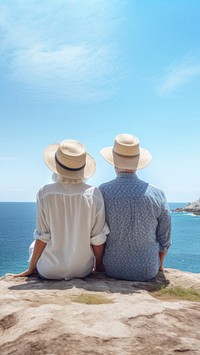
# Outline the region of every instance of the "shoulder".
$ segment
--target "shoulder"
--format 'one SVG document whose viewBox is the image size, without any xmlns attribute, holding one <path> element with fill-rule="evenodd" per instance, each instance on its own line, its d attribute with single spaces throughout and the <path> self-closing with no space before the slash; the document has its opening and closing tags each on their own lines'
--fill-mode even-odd
<svg viewBox="0 0 200 355">
<path fill-rule="evenodd" d="M 149 184 L 148 187 L 148 194 L 158 201 L 160 201 L 162 203 L 166 203 L 166 197 L 164 192 L 158 187 L 152 184 Z"/>
<path fill-rule="evenodd" d="M 108 189 L 114 185 L 116 180 L 115 179 L 110 181 L 109 181 L 105 183 L 102 183 L 99 187 L 100 191 L 102 192 Z"/>
<path fill-rule="evenodd" d="M 145 195 L 147 196 L 165 200 L 166 200 L 165 193 L 157 186 L 153 184 L 149 183 L 146 182 L 140 179 L 138 179 L 138 183 L 139 185 L 143 185 L 146 186 L 145 191 Z"/>
<path fill-rule="evenodd" d="M 149 188 L 151 192 L 152 191 L 156 194 L 165 196 L 163 195 L 165 195 L 162 189 L 161 189 L 155 185 L 151 184 L 149 184 Z"/>
<path fill-rule="evenodd" d="M 92 197 L 98 199 L 102 199 L 102 194 L 99 188 L 98 187 L 87 184 L 84 184 L 84 194 Z"/>
<path fill-rule="evenodd" d="M 38 198 L 41 199 L 43 198 L 50 193 L 56 192 L 58 189 L 58 183 L 50 183 L 52 184 L 48 184 L 41 187 L 38 192 L 37 195 Z"/>
</svg>

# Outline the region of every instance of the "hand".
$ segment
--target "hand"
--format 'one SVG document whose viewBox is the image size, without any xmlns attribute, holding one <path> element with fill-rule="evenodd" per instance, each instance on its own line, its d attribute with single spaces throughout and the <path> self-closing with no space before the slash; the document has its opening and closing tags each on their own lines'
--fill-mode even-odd
<svg viewBox="0 0 200 355">
<path fill-rule="evenodd" d="M 96 271 L 99 272 L 105 272 L 105 269 L 103 263 L 102 263 L 98 265 L 96 265 Z"/>
<path fill-rule="evenodd" d="M 159 271 L 164 271 L 164 267 L 165 266 L 161 265 L 160 264 Z"/>
<path fill-rule="evenodd" d="M 31 275 L 35 273 L 36 273 L 36 269 L 32 270 L 34 269 L 27 269 L 27 270 L 21 273 L 17 274 L 12 274 L 13 277 L 26 277 Z"/>
</svg>

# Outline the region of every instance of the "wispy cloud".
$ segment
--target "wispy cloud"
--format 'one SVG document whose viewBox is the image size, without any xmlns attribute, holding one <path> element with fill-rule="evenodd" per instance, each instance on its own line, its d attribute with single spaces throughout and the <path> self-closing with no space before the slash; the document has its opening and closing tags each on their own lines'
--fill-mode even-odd
<svg viewBox="0 0 200 355">
<path fill-rule="evenodd" d="M 2 75 L 10 80 L 36 92 L 51 96 L 58 96 L 65 100 L 79 102 L 104 100 L 113 95 L 117 89 L 120 76 L 120 61 L 116 34 L 120 29 L 120 0 L 84 0 L 50 0 L 38 1 L 28 0 L 6 0 L 0 6 L 1 11 L 0 20 L 0 29 L 3 39 L 0 49 L 1 56 L 0 65 Z"/>
<path fill-rule="evenodd" d="M 200 75 L 200 62 L 197 58 L 193 56 L 188 56 L 190 57 L 185 57 L 182 61 L 173 64 L 169 66 L 166 70 L 165 75 L 160 78 L 155 80 L 154 83 L 154 87 L 156 92 L 161 96 L 165 96 L 169 95 L 177 90 L 189 82 L 195 77 L 199 75 Z"/>
</svg>

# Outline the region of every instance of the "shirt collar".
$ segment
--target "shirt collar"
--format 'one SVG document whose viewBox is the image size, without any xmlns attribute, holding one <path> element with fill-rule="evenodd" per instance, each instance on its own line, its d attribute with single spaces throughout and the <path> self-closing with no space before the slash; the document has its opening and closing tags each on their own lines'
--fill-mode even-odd
<svg viewBox="0 0 200 355">
<path fill-rule="evenodd" d="M 137 181 L 138 179 L 137 175 L 134 173 L 119 173 L 116 178 L 118 180 L 124 179 L 125 180 Z"/>
</svg>

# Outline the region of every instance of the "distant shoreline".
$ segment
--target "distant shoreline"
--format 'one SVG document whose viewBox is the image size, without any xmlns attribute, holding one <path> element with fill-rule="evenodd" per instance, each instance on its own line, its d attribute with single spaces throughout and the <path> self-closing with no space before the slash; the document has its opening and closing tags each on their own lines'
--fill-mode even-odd
<svg viewBox="0 0 200 355">
<path fill-rule="evenodd" d="M 191 203 L 189 203 L 185 206 L 181 208 L 182 207 L 175 208 L 177 209 L 172 210 L 172 212 L 186 212 L 193 213 L 195 215 L 199 215 L 200 217 L 200 199 L 198 200 L 197 200 Z"/>
</svg>

